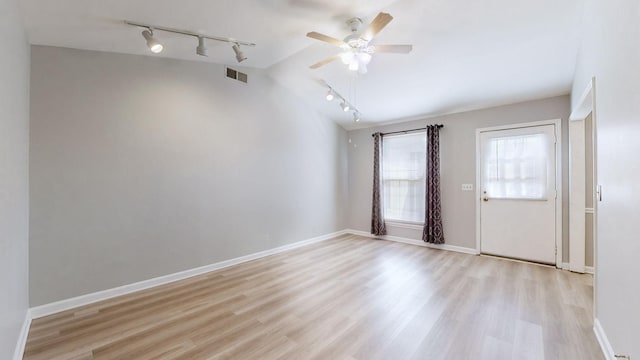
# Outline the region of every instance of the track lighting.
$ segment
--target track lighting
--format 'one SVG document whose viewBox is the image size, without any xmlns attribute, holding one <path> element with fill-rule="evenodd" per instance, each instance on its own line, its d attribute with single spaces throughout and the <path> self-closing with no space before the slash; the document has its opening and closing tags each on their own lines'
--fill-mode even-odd
<svg viewBox="0 0 640 360">
<path fill-rule="evenodd" d="M 254 46 L 257 44 L 224 37 L 219 37 L 207 35 L 185 30 L 176 29 L 129 21 L 124 21 L 125 24 L 145 29 L 142 33 L 143 37 L 147 40 L 147 45 L 153 53 L 160 53 L 163 49 L 163 45 L 153 37 L 153 31 L 163 31 L 188 36 L 192 36 L 198 38 L 198 45 L 196 49 L 196 54 L 202 56 L 208 56 L 208 51 L 205 45 L 205 39 L 213 40 L 223 42 L 231 43 L 237 61 L 241 62 L 247 59 L 247 58 L 241 50 L 239 46 Z"/>
<path fill-rule="evenodd" d="M 327 94 L 326 96 L 326 100 L 328 101 L 332 101 L 334 99 L 334 95 L 333 90 L 330 89 Z"/>
<path fill-rule="evenodd" d="M 328 101 L 332 101 L 333 99 L 337 99 L 340 101 L 339 105 L 344 112 L 353 111 L 353 118 L 354 122 L 359 122 L 361 117 L 360 111 L 356 108 L 339 93 L 332 87 L 324 81 L 321 83 L 328 88 L 325 98 Z"/>
<path fill-rule="evenodd" d="M 196 49 L 196 53 L 201 56 L 208 57 L 208 51 L 206 47 L 204 42 L 204 38 L 202 36 L 198 36 L 198 45 Z"/>
<path fill-rule="evenodd" d="M 153 36 L 153 32 L 151 28 L 142 32 L 142 36 L 146 39 L 148 48 L 154 53 L 160 53 L 163 49 L 163 45 L 156 40 Z"/>
<path fill-rule="evenodd" d="M 237 61 L 240 62 L 241 62 L 247 59 L 244 55 L 242 51 L 240 49 L 240 45 L 237 43 L 235 43 L 232 47 L 233 50 L 236 56 Z"/>
</svg>

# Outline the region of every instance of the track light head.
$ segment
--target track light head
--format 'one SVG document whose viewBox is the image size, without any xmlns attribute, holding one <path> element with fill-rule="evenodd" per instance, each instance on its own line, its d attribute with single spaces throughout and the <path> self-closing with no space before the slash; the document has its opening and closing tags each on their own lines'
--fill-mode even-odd
<svg viewBox="0 0 640 360">
<path fill-rule="evenodd" d="M 232 47 L 233 50 L 236 56 L 237 61 L 240 62 L 241 62 L 247 59 L 247 58 L 240 49 L 240 45 L 237 43 L 235 43 Z"/>
<path fill-rule="evenodd" d="M 153 37 L 153 33 L 151 29 L 150 29 L 142 31 L 142 36 L 146 39 L 148 48 L 154 53 L 159 53 L 163 51 L 163 45 L 159 42 Z"/>
<path fill-rule="evenodd" d="M 334 98 L 335 97 L 333 91 L 330 89 L 327 94 L 326 96 L 326 100 L 328 101 L 332 101 Z"/>
<path fill-rule="evenodd" d="M 205 45 L 204 39 L 202 36 L 198 36 L 198 45 L 196 49 L 196 53 L 201 56 L 208 57 L 208 51 Z"/>
<path fill-rule="evenodd" d="M 342 109 L 344 112 L 348 112 L 350 109 L 349 103 L 348 105 L 344 100 L 340 105 Z"/>
<path fill-rule="evenodd" d="M 358 123 L 360 120 L 360 116 L 358 112 L 356 111 L 354 111 L 353 116 L 354 122 Z"/>
</svg>

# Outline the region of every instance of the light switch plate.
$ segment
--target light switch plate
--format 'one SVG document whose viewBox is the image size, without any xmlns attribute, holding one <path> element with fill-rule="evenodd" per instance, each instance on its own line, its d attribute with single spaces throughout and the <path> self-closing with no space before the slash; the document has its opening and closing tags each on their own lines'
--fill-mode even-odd
<svg viewBox="0 0 640 360">
<path fill-rule="evenodd" d="M 463 191 L 473 191 L 473 184 L 462 184 L 461 189 Z"/>
</svg>

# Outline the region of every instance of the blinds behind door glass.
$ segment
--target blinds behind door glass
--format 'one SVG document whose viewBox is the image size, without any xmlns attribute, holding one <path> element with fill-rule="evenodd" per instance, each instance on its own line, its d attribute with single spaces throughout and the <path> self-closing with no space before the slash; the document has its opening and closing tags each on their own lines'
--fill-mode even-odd
<svg viewBox="0 0 640 360">
<path fill-rule="evenodd" d="M 425 191 L 426 163 L 426 139 L 425 132 L 396 136 L 383 137 L 382 174 L 385 219 L 424 223 Z"/>
<path fill-rule="evenodd" d="M 487 195 L 491 198 L 526 199 L 547 199 L 548 182 L 547 171 L 548 163 L 547 163 L 549 147 L 544 134 L 527 135 L 503 137 L 490 139 L 488 146 L 484 174 L 484 182 Z"/>
</svg>

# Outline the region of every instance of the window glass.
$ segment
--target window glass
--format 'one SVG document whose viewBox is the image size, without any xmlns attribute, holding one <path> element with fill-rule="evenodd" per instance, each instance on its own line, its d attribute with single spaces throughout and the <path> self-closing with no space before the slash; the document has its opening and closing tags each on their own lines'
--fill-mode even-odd
<svg viewBox="0 0 640 360">
<path fill-rule="evenodd" d="M 534 134 L 532 135 L 513 136 L 496 138 L 489 140 L 487 159 L 484 171 L 484 182 L 488 196 L 492 198 L 527 199 L 547 199 L 547 148 L 545 134 Z"/>
</svg>

